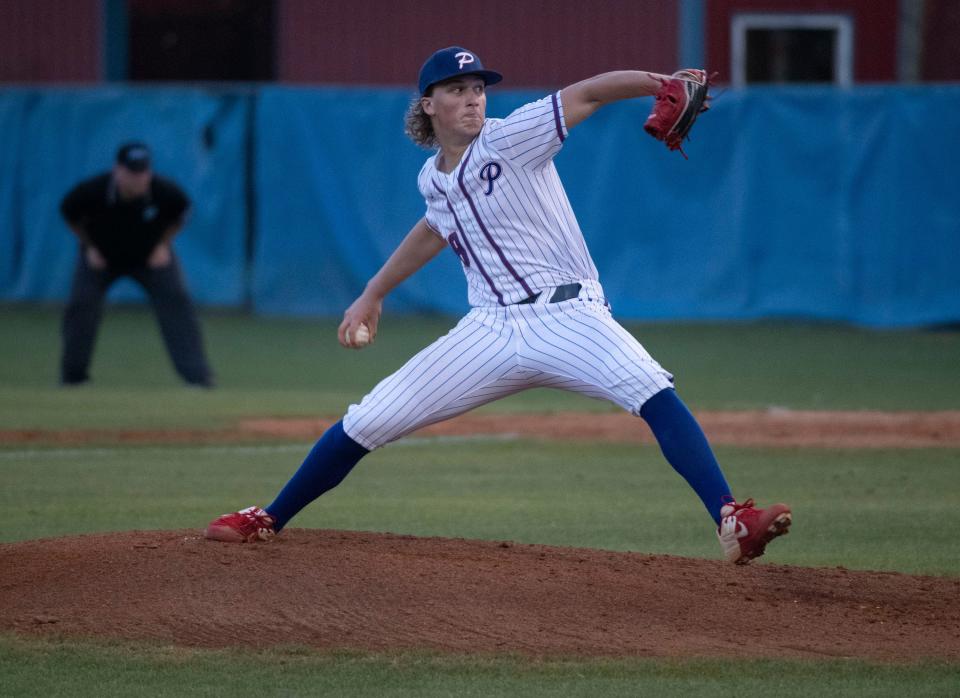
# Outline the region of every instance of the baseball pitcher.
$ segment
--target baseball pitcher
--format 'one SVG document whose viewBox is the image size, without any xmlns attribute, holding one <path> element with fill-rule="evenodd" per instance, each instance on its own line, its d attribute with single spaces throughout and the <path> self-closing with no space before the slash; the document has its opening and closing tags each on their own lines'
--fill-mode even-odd
<svg viewBox="0 0 960 698">
<path fill-rule="evenodd" d="M 707 108 L 709 79 L 703 70 L 683 70 L 671 76 L 632 70 L 606 73 L 584 80 L 522 107 L 502 119 L 486 117 L 486 88 L 502 80 L 500 73 L 485 69 L 475 52 L 451 46 L 430 55 L 419 73 L 419 91 L 406 116 L 406 132 L 417 144 L 435 150 L 419 172 L 418 183 L 426 211 L 344 315 L 338 334 L 343 347 L 359 348 L 375 340 L 384 297 L 448 246 L 458 258 L 467 280 L 470 311 L 450 332 L 427 347 L 379 384 L 323 435 L 273 502 L 265 508 L 253 507 L 215 519 L 204 532 L 208 538 L 228 542 L 269 540 L 305 506 L 340 482 L 364 455 L 421 428 L 531 387 L 551 387 L 610 401 L 648 422 L 668 462 L 688 481 L 713 519 L 725 559 L 741 564 L 761 555 L 770 540 L 789 531 L 791 512 L 785 504 L 758 509 L 751 500 L 735 501 L 701 428 L 674 390 L 673 377 L 612 316 L 603 287 L 553 161 L 575 128 L 607 103 L 655 95 L 655 106 L 644 128 L 673 151 L 679 148 L 699 114 Z"/>
</svg>

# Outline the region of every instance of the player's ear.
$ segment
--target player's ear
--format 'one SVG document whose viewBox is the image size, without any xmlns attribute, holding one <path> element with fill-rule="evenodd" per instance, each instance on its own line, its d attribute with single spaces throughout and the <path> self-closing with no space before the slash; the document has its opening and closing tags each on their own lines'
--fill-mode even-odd
<svg viewBox="0 0 960 698">
<path fill-rule="evenodd" d="M 420 101 L 423 112 L 429 116 L 435 115 L 436 111 L 432 101 L 432 97 L 422 97 Z"/>
</svg>

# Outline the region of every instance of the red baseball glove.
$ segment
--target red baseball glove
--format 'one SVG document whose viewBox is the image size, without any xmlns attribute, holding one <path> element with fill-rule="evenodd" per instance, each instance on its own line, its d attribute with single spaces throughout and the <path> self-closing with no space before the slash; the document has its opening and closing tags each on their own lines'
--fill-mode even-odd
<svg viewBox="0 0 960 698">
<path fill-rule="evenodd" d="M 658 140 L 663 141 L 670 150 L 679 150 L 683 156 L 687 157 L 682 148 L 682 142 L 688 135 L 699 114 L 708 110 L 711 96 L 707 93 L 713 76 L 708 76 L 704 70 L 696 69 L 686 69 L 675 72 L 669 79 L 661 79 L 662 84 L 655 96 L 656 101 L 652 111 L 645 123 L 644 130 Z"/>
</svg>

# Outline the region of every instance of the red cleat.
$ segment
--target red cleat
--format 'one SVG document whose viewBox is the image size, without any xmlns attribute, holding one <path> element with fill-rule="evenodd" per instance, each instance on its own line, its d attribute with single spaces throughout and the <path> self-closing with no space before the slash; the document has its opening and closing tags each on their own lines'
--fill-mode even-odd
<svg viewBox="0 0 960 698">
<path fill-rule="evenodd" d="M 788 533 L 792 520 L 791 510 L 786 504 L 778 503 L 764 509 L 754 507 L 754 501 L 751 497 L 742 504 L 730 501 L 721 508 L 721 521 L 717 535 L 727 561 L 739 564 L 745 564 L 764 553 L 766 545 L 775 538 Z"/>
<path fill-rule="evenodd" d="M 227 514 L 221 516 L 209 524 L 204 534 L 206 538 L 216 541 L 242 543 L 248 542 L 267 541 L 273 538 L 275 534 L 275 519 L 264 510 L 254 506 L 235 513 Z"/>
</svg>

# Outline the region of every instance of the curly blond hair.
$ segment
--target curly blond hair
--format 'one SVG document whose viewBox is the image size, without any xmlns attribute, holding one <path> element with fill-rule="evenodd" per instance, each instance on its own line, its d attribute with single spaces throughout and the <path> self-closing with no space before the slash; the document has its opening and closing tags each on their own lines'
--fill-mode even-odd
<svg viewBox="0 0 960 698">
<path fill-rule="evenodd" d="M 405 114 L 404 133 L 418 146 L 428 149 L 437 148 L 439 144 L 431 122 L 430 116 L 425 113 L 422 106 L 421 97 L 418 96 L 411 101 Z"/>
</svg>

